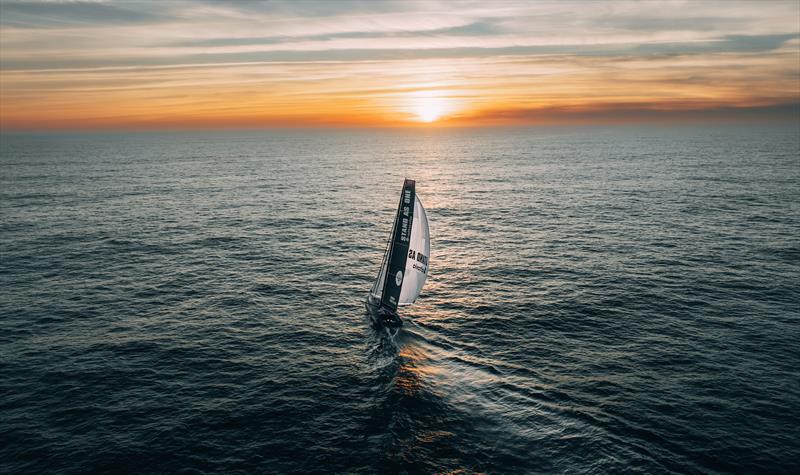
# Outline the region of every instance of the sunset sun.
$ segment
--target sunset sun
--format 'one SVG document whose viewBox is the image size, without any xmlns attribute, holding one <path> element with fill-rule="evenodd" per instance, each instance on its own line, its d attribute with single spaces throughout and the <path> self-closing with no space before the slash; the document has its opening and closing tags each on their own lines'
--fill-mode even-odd
<svg viewBox="0 0 800 475">
<path fill-rule="evenodd" d="M 440 93 L 436 91 L 422 91 L 414 93 L 409 97 L 410 109 L 417 121 L 427 123 L 435 122 L 453 110 L 453 102 L 449 98 L 439 95 Z"/>
</svg>

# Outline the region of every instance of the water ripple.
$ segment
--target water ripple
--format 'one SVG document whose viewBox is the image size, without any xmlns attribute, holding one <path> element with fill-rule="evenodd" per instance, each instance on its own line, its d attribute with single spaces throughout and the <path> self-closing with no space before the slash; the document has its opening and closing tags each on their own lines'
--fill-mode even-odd
<svg viewBox="0 0 800 475">
<path fill-rule="evenodd" d="M 670 129 L 538 129 L 407 132 L 312 131 L 245 133 L 4 136 L 0 144 L 0 197 L 2 252 L 0 263 L 0 473 L 189 472 L 496 473 L 609 472 L 678 473 L 748 472 L 795 473 L 800 471 L 800 391 L 797 382 L 800 261 L 800 140 L 795 129 L 770 128 Z M 416 179 L 432 225 L 431 275 L 418 305 L 405 309 L 406 324 L 396 336 L 370 324 L 361 302 L 376 273 L 404 175 Z"/>
</svg>

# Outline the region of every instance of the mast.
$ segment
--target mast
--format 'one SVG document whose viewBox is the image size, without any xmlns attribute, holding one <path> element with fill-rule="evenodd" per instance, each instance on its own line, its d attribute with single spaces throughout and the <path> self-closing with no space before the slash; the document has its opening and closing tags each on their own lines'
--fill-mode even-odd
<svg viewBox="0 0 800 475">
<path fill-rule="evenodd" d="M 405 179 L 395 220 L 389 254 L 389 261 L 383 289 L 381 296 L 381 306 L 387 307 L 393 311 L 396 311 L 402 286 L 409 249 L 413 219 L 415 199 L 415 181 Z"/>
</svg>

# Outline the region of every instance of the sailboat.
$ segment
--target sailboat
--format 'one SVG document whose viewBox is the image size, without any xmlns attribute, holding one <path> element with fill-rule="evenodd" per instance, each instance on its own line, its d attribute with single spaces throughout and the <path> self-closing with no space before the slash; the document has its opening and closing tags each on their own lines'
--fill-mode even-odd
<svg viewBox="0 0 800 475">
<path fill-rule="evenodd" d="M 377 278 L 365 302 L 366 308 L 374 320 L 395 327 L 402 326 L 402 321 L 397 312 L 397 307 L 413 304 L 419 296 L 427 277 L 430 248 L 429 226 L 425 210 L 415 191 L 415 180 L 405 179 L 393 227 Z"/>
</svg>

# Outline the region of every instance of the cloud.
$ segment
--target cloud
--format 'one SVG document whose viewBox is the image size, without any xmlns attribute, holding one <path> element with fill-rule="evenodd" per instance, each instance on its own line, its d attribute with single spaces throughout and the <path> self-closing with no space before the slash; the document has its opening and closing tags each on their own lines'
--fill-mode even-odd
<svg viewBox="0 0 800 475">
<path fill-rule="evenodd" d="M 781 47 L 784 43 L 800 37 L 800 33 L 785 33 L 783 34 L 755 35 L 728 35 L 706 41 L 642 44 L 631 48 L 630 53 L 637 54 L 688 54 L 713 52 L 718 53 L 751 53 L 772 51 Z"/>
<path fill-rule="evenodd" d="M 254 37 L 222 37 L 176 42 L 166 46 L 172 46 L 206 48 L 220 46 L 241 46 L 287 44 L 312 41 L 316 42 L 343 39 L 365 39 L 390 38 L 394 39 L 411 38 L 422 38 L 456 36 L 489 36 L 501 33 L 502 29 L 490 21 L 476 21 L 464 25 L 429 29 L 425 29 L 394 31 L 373 31 L 367 32 L 357 31 L 309 35 Z"/>
<path fill-rule="evenodd" d="M 244 1 L 234 2 L 227 0 L 196 0 L 195 4 L 220 7 L 234 10 L 248 16 L 259 15 L 270 15 L 316 17 L 324 17 L 371 13 L 391 13 L 432 8 L 438 6 L 436 2 L 353 0 L 305 0 L 301 1 L 293 0 L 271 0 L 267 2 Z"/>
<path fill-rule="evenodd" d="M 643 120 L 656 114 L 672 117 L 766 117 L 771 106 L 775 117 L 793 113 L 777 106 L 800 101 L 797 79 L 800 75 L 800 5 L 795 2 L 565 2 L 311 1 L 231 2 L 218 0 L 21 2 L 0 0 L 0 120 L 5 124 L 31 124 L 48 119 L 54 124 L 81 118 L 93 124 L 153 121 L 159 123 L 187 121 L 269 124 L 325 116 L 327 121 L 402 122 L 410 93 L 426 90 L 453 101 L 453 116 L 476 121 L 529 121 L 546 114 L 571 120 Z M 605 114 L 616 106 L 619 115 Z"/>
<path fill-rule="evenodd" d="M 171 19 L 163 13 L 156 14 L 142 9 L 130 9 L 104 3 L 81 1 L 75 2 L 0 2 L 0 25 L 5 25 L 21 28 L 41 28 L 76 27 L 94 25 L 118 25 L 149 23 Z"/>
<path fill-rule="evenodd" d="M 364 61 L 412 59 L 480 58 L 498 56 L 526 56 L 530 57 L 556 55 L 602 57 L 615 60 L 621 57 L 678 56 L 717 53 L 762 53 L 779 49 L 786 43 L 800 38 L 798 33 L 770 35 L 737 35 L 691 41 L 640 43 L 619 42 L 586 44 L 536 44 L 539 39 L 528 39 L 533 44 L 513 45 L 525 41 L 521 39 L 507 40 L 500 38 L 462 42 L 473 46 L 438 47 L 451 42 L 446 36 L 435 40 L 430 37 L 392 32 L 383 34 L 354 33 L 301 37 L 280 37 L 217 39 L 178 44 L 167 47 L 157 46 L 126 51 L 121 49 L 116 56 L 110 57 L 99 48 L 83 57 L 79 55 L 6 55 L 1 68 L 8 71 L 42 69 L 177 65 L 205 64 L 210 63 L 339 61 Z"/>
<path fill-rule="evenodd" d="M 609 103 L 586 106 L 581 105 L 532 108 L 515 108 L 488 110 L 471 115 L 458 118 L 454 122 L 497 124 L 611 123 L 662 122 L 778 122 L 791 122 L 800 123 L 800 102 L 790 102 L 757 106 L 721 106 L 688 101 L 666 101 L 653 104 L 645 105 L 638 103 Z"/>
<path fill-rule="evenodd" d="M 701 32 L 708 31 L 710 27 L 714 29 L 731 30 L 737 30 L 747 28 L 751 21 L 749 18 L 735 17 L 705 16 L 677 17 L 669 15 L 662 16 L 617 16 L 605 17 L 598 20 L 599 25 L 630 31 L 696 31 Z"/>
</svg>

